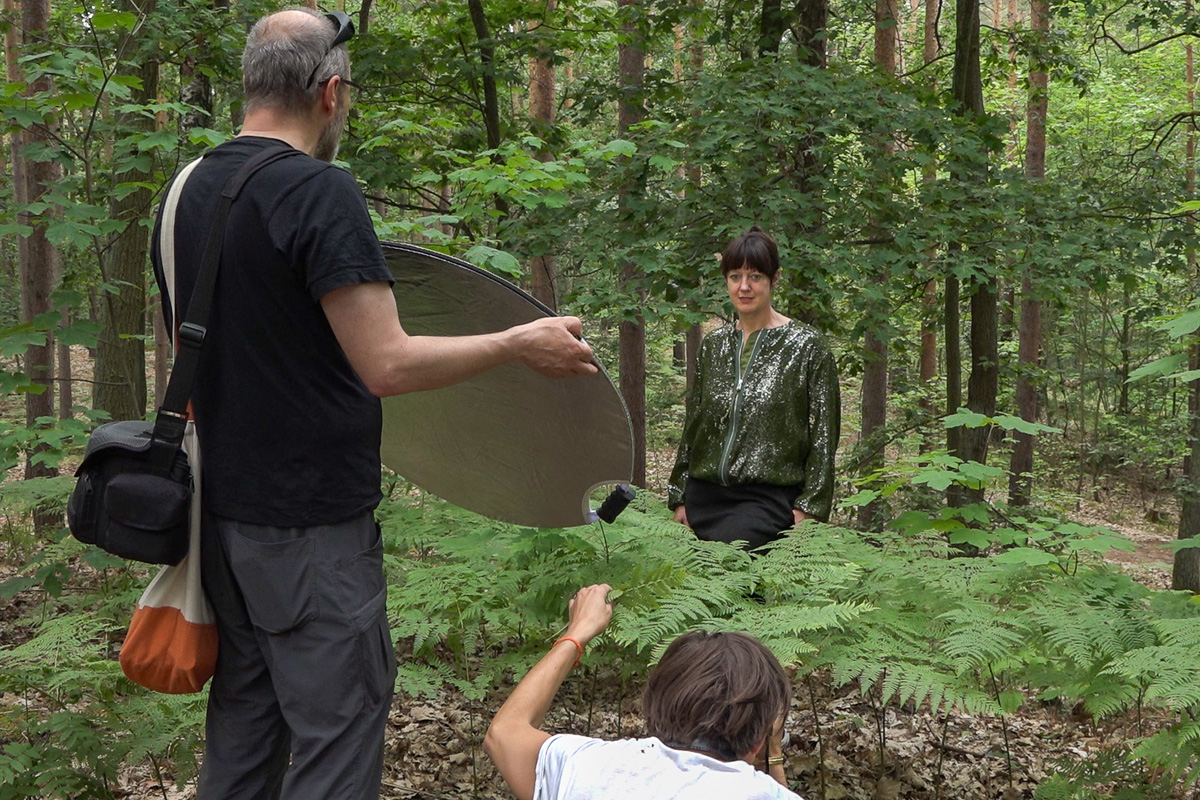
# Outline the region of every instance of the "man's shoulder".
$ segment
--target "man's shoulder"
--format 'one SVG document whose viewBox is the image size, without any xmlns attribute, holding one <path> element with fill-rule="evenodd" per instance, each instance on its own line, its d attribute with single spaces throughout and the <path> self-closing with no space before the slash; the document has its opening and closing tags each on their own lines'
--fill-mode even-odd
<svg viewBox="0 0 1200 800">
<path fill-rule="evenodd" d="M 282 158 L 263 168 L 263 174 L 289 183 L 302 184 L 316 180 L 323 186 L 351 186 L 357 188 L 357 182 L 348 171 L 336 165 L 315 158 L 277 139 L 253 136 L 238 136 L 215 147 L 206 154 L 200 168 L 209 168 L 215 173 L 230 173 L 251 157 L 271 147 L 285 147 L 293 150 L 291 157 Z"/>
</svg>

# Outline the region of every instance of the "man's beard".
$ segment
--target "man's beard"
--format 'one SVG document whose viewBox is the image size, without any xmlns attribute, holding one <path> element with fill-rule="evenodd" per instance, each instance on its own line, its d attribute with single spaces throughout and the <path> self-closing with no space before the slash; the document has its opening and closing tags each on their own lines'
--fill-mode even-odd
<svg viewBox="0 0 1200 800">
<path fill-rule="evenodd" d="M 319 138 L 313 153 L 314 157 L 325 162 L 331 162 L 337 157 L 340 141 L 344 131 L 348 116 L 349 102 L 344 104 L 339 103 L 339 109 L 323 130 Z"/>
</svg>

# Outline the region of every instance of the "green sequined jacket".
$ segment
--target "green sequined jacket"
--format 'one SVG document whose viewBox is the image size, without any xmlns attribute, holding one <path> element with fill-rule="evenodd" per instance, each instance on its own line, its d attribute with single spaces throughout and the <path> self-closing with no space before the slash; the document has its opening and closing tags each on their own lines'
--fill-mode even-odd
<svg viewBox="0 0 1200 800">
<path fill-rule="evenodd" d="M 794 507 L 824 521 L 830 517 L 834 491 L 834 457 L 840 434 L 840 391 L 835 360 L 823 336 L 810 326 L 793 321 L 778 327 L 756 332 L 747 354 L 743 356 L 741 331 L 730 325 L 709 333 L 700 347 L 695 380 L 688 401 L 684 429 L 669 486 L 669 507 L 685 504 L 684 490 L 688 476 L 728 486 L 757 483 L 801 487 Z"/>
</svg>

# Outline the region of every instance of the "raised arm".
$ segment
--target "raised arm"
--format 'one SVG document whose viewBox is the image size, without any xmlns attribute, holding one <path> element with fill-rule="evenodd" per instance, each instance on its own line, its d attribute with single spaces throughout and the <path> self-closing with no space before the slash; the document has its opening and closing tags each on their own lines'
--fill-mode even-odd
<svg viewBox="0 0 1200 800">
<path fill-rule="evenodd" d="M 583 648 L 607 626 L 612 614 L 612 605 L 606 601 L 610 586 L 603 584 L 582 588 L 569 603 L 569 623 L 565 634 L 537 664 L 528 672 L 496 714 L 485 736 L 484 747 L 518 800 L 533 800 L 538 756 L 542 745 L 551 735 L 539 729 L 552 700 L 580 653 L 572 638 Z"/>
<path fill-rule="evenodd" d="M 590 347 L 579 339 L 582 323 L 575 317 L 549 317 L 492 334 L 453 337 L 409 336 L 400 324 L 394 295 L 387 283 L 375 282 L 339 288 L 321 297 L 322 308 L 341 347 L 369 391 L 380 397 L 449 386 L 504 363 L 519 361 L 549 378 L 594 374 L 597 370 Z"/>
</svg>

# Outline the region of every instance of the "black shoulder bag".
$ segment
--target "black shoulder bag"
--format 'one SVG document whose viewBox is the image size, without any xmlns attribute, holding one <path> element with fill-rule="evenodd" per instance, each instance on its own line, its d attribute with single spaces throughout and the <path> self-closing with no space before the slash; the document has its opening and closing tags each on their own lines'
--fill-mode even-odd
<svg viewBox="0 0 1200 800">
<path fill-rule="evenodd" d="M 125 558 L 153 564 L 177 564 L 188 552 L 192 477 L 188 457 L 181 447 L 188 418 L 187 408 L 203 343 L 223 245 L 226 223 L 232 204 L 252 174 L 268 164 L 300 152 L 290 147 L 273 146 L 251 157 L 226 183 L 208 240 L 204 258 L 187 312 L 176 333 L 178 352 L 162 405 L 154 422 L 139 420 L 109 422 L 96 428 L 89 439 L 83 460 L 76 472 L 77 482 L 67 507 L 69 529 L 78 540 Z"/>
</svg>

